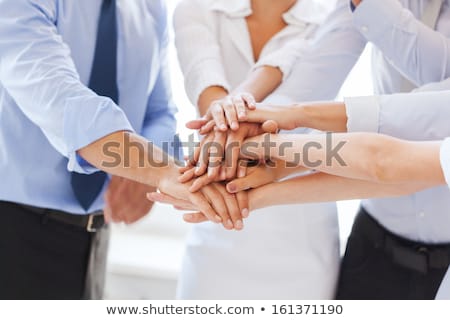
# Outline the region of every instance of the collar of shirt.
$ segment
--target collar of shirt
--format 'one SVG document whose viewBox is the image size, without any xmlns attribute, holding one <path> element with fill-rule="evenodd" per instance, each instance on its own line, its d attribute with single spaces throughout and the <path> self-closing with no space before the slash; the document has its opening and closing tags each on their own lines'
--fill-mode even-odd
<svg viewBox="0 0 450 320">
<path fill-rule="evenodd" d="M 287 24 L 294 25 L 316 24 L 320 24 L 323 23 L 334 7 L 333 3 L 336 0 L 299 0 L 292 8 L 283 15 L 283 18 Z M 243 18 L 252 15 L 251 0 L 209 0 L 210 4 L 209 5 L 210 10 L 214 11 L 223 12 L 231 18 Z"/>
</svg>

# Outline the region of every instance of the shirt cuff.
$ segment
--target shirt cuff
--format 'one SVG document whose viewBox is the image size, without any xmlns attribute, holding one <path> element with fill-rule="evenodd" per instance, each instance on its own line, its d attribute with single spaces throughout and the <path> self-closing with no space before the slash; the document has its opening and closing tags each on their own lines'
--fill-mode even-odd
<svg viewBox="0 0 450 320">
<path fill-rule="evenodd" d="M 442 169 L 444 173 L 445 178 L 448 185 L 450 188 L 450 138 L 447 138 L 443 143 L 441 147 L 440 156 L 440 158 Z"/>
<path fill-rule="evenodd" d="M 379 128 L 380 106 L 379 97 L 375 96 L 370 96 L 368 97 L 359 97 L 345 98 L 346 111 L 348 120 L 347 123 L 347 132 L 372 132 L 379 133 Z"/>
<path fill-rule="evenodd" d="M 87 101 L 85 100 L 81 103 L 75 99 L 66 103 L 63 122 L 64 128 L 64 137 L 68 147 L 68 170 L 85 174 L 90 174 L 98 170 L 78 156 L 77 151 L 89 145 L 98 140 L 115 132 L 122 131 L 135 132 L 125 114 L 111 99 L 103 97 L 95 97 Z"/>
<path fill-rule="evenodd" d="M 397 23 L 403 11 L 403 8 L 399 1 L 364 0 L 359 5 L 353 14 L 354 23 L 356 27 L 363 35 L 367 40 L 372 41 L 386 36 L 386 32 L 391 30 Z"/>
</svg>

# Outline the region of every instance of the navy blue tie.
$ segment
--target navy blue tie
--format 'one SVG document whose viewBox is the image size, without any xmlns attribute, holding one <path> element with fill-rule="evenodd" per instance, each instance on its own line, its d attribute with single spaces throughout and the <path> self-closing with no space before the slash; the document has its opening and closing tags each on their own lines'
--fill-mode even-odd
<svg viewBox="0 0 450 320">
<path fill-rule="evenodd" d="M 111 98 L 117 105 L 119 98 L 119 94 L 117 84 L 117 31 L 116 0 L 103 0 L 98 26 L 95 53 L 90 77 L 89 88 L 101 96 L 105 96 Z M 106 173 L 102 172 L 98 172 L 90 175 L 72 173 L 71 178 L 71 184 L 75 195 L 81 206 L 88 212 L 89 209 L 99 195 L 103 187 L 107 177 Z"/>
</svg>

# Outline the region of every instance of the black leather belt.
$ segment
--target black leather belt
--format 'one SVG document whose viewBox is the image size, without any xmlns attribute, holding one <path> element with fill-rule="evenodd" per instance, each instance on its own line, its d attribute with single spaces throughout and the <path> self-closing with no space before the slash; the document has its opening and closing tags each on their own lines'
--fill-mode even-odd
<svg viewBox="0 0 450 320">
<path fill-rule="evenodd" d="M 104 215 L 102 210 L 96 211 L 89 214 L 83 215 L 79 215 L 73 214 L 58 210 L 41 208 L 22 204 L 16 204 L 19 206 L 29 211 L 39 214 L 44 215 L 50 219 L 64 223 L 70 225 L 82 228 L 91 233 L 95 233 L 105 225 Z"/>
<path fill-rule="evenodd" d="M 400 237 L 388 231 L 375 220 L 368 213 L 363 207 L 355 219 L 355 224 L 358 233 L 362 233 L 365 237 L 371 241 L 375 248 L 383 250 L 392 260 L 397 265 L 426 274 L 431 269 L 447 269 L 450 264 L 450 244 L 446 244 L 432 245 L 408 240 Z"/>
</svg>

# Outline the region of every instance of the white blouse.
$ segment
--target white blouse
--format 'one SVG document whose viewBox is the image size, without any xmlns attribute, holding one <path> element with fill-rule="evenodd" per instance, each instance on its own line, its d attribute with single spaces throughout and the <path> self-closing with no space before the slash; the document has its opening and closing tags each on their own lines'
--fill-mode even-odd
<svg viewBox="0 0 450 320">
<path fill-rule="evenodd" d="M 307 299 L 329 299 L 333 297 L 338 274 L 339 256 L 338 225 L 336 207 L 333 202 L 324 204 L 292 205 L 261 209 L 246 220 L 244 232 L 232 233 L 215 224 L 194 225 L 188 238 L 178 289 L 178 299 L 285 299 L 290 300 Z M 279 67 L 287 77 L 302 47 L 312 39 L 320 23 L 324 21 L 333 8 L 333 0 L 299 0 L 283 17 L 287 26 L 270 40 L 262 50 L 259 61 L 255 61 L 250 37 L 245 17 L 252 15 L 251 0 L 183 0 L 175 12 L 174 21 L 176 34 L 175 39 L 180 62 L 185 78 L 187 95 L 195 106 L 200 95 L 209 86 L 220 86 L 231 92 L 259 65 L 268 65 Z M 275 92 L 270 98 L 273 103 L 280 103 Z M 293 99 L 295 91 L 285 97 Z"/>
<path fill-rule="evenodd" d="M 283 73 L 284 77 L 288 76 L 306 41 L 312 37 L 320 24 L 326 19 L 334 7 L 335 0 L 300 0 L 287 12 L 282 16 L 288 26 L 280 32 L 268 42 L 261 53 L 259 61 L 255 61 L 248 31 L 245 18 L 252 14 L 251 0 L 183 0 L 175 11 L 174 19 L 175 39 L 180 63 L 185 79 L 186 91 L 191 102 L 196 106 L 200 95 L 209 86 L 221 86 L 230 92 L 241 83 L 252 69 L 264 65 L 279 67 Z M 199 51 L 198 39 L 201 39 L 202 46 Z"/>
</svg>

